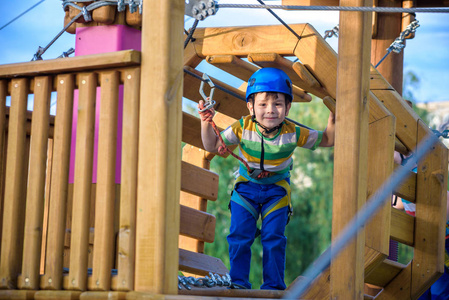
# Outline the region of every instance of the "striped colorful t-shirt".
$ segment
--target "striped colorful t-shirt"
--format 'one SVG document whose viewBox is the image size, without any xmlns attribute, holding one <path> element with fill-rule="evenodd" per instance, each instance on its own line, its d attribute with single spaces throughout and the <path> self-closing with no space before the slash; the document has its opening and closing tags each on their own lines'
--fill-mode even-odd
<svg viewBox="0 0 449 300">
<path fill-rule="evenodd" d="M 296 147 L 301 147 L 313 150 L 317 148 L 322 139 L 322 132 L 308 129 L 296 126 L 291 122 L 285 120 L 283 125 L 276 135 L 271 138 L 263 137 L 264 157 L 263 167 L 267 171 L 278 173 L 284 173 L 289 171 L 293 161 L 292 156 Z M 223 140 L 227 146 L 232 145 L 239 145 L 239 156 L 247 162 L 250 168 L 260 169 L 260 165 L 262 144 L 262 135 L 257 126 L 251 119 L 251 116 L 247 116 L 234 123 L 226 129 L 221 132 Z"/>
</svg>

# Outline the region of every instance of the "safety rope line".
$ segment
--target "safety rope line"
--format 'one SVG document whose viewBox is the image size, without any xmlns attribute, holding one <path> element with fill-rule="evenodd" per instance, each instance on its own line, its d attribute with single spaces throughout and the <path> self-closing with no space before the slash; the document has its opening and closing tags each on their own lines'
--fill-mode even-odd
<svg viewBox="0 0 449 300">
<path fill-rule="evenodd" d="M 47 46 L 43 48 L 39 46 L 37 51 L 34 55 L 31 61 L 42 60 L 42 56 L 46 51 L 62 34 L 79 18 L 84 14 L 81 12 L 73 18 L 61 31 L 57 34 Z"/>
<path fill-rule="evenodd" d="M 17 16 L 7 23 L 1 27 L 0 26 L 0 30 L 1 30 L 13 22 L 18 19 L 22 16 L 36 7 L 40 4 L 46 0 L 42 0 L 40 1 L 29 8 Z"/>
<path fill-rule="evenodd" d="M 194 23 L 193 24 L 188 33 L 188 35 L 184 43 L 184 49 L 186 48 L 188 44 L 191 40 L 194 41 L 193 36 L 193 34 L 199 22 L 199 20 L 195 19 Z"/>
<path fill-rule="evenodd" d="M 333 29 L 329 30 L 327 30 L 325 31 L 324 40 L 327 40 L 325 39 L 330 38 L 334 36 L 338 37 L 339 31 L 339 25 L 336 25 Z"/>
<path fill-rule="evenodd" d="M 375 68 L 377 68 L 385 59 L 391 52 L 395 52 L 395 53 L 399 54 L 405 46 L 405 38 L 411 34 L 412 33 L 416 32 L 416 29 L 420 26 L 418 20 L 414 20 L 407 26 L 405 30 L 401 32 L 399 37 L 394 40 L 387 50 L 387 52 L 376 65 Z"/>
<path fill-rule="evenodd" d="M 280 18 L 277 14 L 272 11 L 272 9 L 268 8 L 267 9 L 268 13 L 269 12 L 283 25 L 299 39 L 297 40 L 301 40 L 302 37 L 297 34 L 289 25 Z M 256 0 L 263 5 L 265 5 L 265 3 L 261 0 Z"/>
<path fill-rule="evenodd" d="M 307 289 L 313 281 L 318 276 L 329 266 L 331 262 L 351 241 L 357 234 L 361 228 L 365 226 L 376 213 L 383 205 L 387 198 L 390 202 L 391 191 L 398 185 L 408 176 L 409 170 L 413 168 L 416 163 L 421 160 L 438 140 L 434 134 L 430 134 L 417 146 L 415 154 L 415 159 L 407 162 L 404 168 L 397 168 L 393 173 L 382 185 L 373 196 L 368 199 L 366 204 L 362 207 L 331 244 L 321 256 L 311 263 L 302 276 L 304 279 L 292 285 L 283 297 L 285 299 L 299 299 Z"/>
<path fill-rule="evenodd" d="M 418 12 L 427 13 L 449 13 L 449 8 L 442 8 L 420 7 L 410 8 L 388 7 L 362 7 L 340 6 L 309 6 L 287 5 L 268 5 L 246 4 L 217 4 L 217 8 L 248 8 L 271 9 L 298 10 L 331 11 L 353 11 L 368 12 L 391 13 L 414 13 Z"/>
</svg>

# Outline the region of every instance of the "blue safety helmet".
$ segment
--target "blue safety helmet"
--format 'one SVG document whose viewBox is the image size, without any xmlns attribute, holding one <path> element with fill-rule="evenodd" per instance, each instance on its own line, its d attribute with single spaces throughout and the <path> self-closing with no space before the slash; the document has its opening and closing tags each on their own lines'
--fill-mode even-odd
<svg viewBox="0 0 449 300">
<path fill-rule="evenodd" d="M 246 100 L 248 103 L 250 95 L 260 92 L 279 92 L 285 94 L 287 99 L 291 102 L 293 98 L 292 91 L 292 83 L 290 79 L 287 74 L 283 71 L 279 69 L 275 68 L 263 68 L 258 70 L 249 78 L 246 93 Z"/>
</svg>

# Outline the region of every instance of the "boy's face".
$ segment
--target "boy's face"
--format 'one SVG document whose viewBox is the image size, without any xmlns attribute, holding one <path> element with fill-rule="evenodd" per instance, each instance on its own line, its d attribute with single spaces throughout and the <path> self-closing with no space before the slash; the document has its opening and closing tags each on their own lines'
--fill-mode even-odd
<svg viewBox="0 0 449 300">
<path fill-rule="evenodd" d="M 269 93 L 264 92 L 255 94 L 254 101 L 254 105 L 252 101 L 250 101 L 247 104 L 250 114 L 255 114 L 257 121 L 267 128 L 269 129 L 275 127 L 283 122 L 289 111 L 291 106 L 291 102 L 286 105 L 285 95 L 281 93 Z"/>
</svg>

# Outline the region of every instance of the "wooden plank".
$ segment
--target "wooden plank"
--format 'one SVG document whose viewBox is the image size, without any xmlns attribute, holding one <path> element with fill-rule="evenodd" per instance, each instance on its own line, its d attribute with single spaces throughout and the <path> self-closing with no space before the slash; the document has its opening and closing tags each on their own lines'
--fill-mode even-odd
<svg viewBox="0 0 449 300">
<path fill-rule="evenodd" d="M 90 202 L 91 197 L 92 179 L 93 150 L 95 119 L 95 107 L 97 80 L 96 74 L 92 73 L 84 73 L 79 75 L 78 120 L 77 124 L 76 143 L 75 174 L 72 215 L 71 228 L 70 267 L 68 278 L 68 285 L 65 289 L 85 291 L 87 284 L 88 250 L 89 228 Z"/>
<path fill-rule="evenodd" d="M 29 289 L 34 290 L 38 288 L 40 283 L 39 272 L 42 241 L 42 232 L 43 222 L 46 170 L 48 136 L 50 105 L 51 81 L 51 77 L 36 77 L 34 91 L 34 104 L 31 139 L 30 144 L 30 157 L 26 203 L 24 237 L 22 267 L 21 278 L 18 283 L 19 289 Z"/>
<path fill-rule="evenodd" d="M 390 230 L 391 238 L 397 241 L 410 246 L 414 246 L 415 218 L 407 214 L 406 212 L 395 209 L 391 209 L 391 223 Z"/>
<path fill-rule="evenodd" d="M 205 157 L 206 152 L 202 149 L 195 147 L 191 145 L 184 145 L 182 155 L 183 160 L 199 167 L 209 170 L 210 166 L 210 160 L 207 160 Z M 180 201 L 181 207 L 184 205 L 193 209 L 206 212 L 207 210 L 207 199 L 185 192 L 181 191 L 180 197 Z M 186 236 L 180 234 L 179 239 L 179 248 L 195 252 L 204 253 L 204 242 L 192 237 Z M 181 211 L 181 219 L 180 223 L 183 223 L 182 219 L 183 215 Z M 180 233 L 183 229 L 183 226 L 180 224 Z M 185 128 L 183 124 L 183 136 Z M 183 116 L 183 123 L 185 119 Z M 197 131 L 198 134 L 198 126 Z"/>
<path fill-rule="evenodd" d="M 215 87 L 214 97 L 216 102 L 215 109 L 217 111 L 239 120 L 242 116 L 247 114 L 247 108 L 245 98 L 245 92 L 234 88 L 224 83 L 209 76 L 214 84 L 232 92 L 240 97 L 238 98 Z M 201 95 L 199 94 L 199 90 L 201 82 L 200 80 L 187 73 L 184 76 L 184 87 L 183 96 L 193 101 L 197 102 L 201 99 Z M 203 73 L 189 67 L 185 67 L 183 68 L 195 74 L 201 78 Z M 209 96 L 209 86 L 204 84 L 205 90 L 205 94 Z"/>
<path fill-rule="evenodd" d="M 96 290 L 105 291 L 110 290 L 111 282 L 111 270 L 113 267 L 115 242 L 114 222 L 115 200 L 115 177 L 116 161 L 118 110 L 119 94 L 119 73 L 115 71 L 101 73 L 101 91 L 99 125 L 98 152 L 102 154 L 98 156 L 97 181 L 95 208 L 95 234 L 93 258 L 92 281 L 89 281 L 89 290 Z"/>
<path fill-rule="evenodd" d="M 374 194 L 390 176 L 393 172 L 394 160 L 395 122 L 395 117 L 391 115 L 369 124 L 368 164 L 368 193 L 367 198 Z M 389 249 L 391 210 L 391 193 L 384 199 L 384 203 L 366 227 L 366 245 L 388 256 Z"/>
<path fill-rule="evenodd" d="M 448 150 L 439 140 L 432 148 L 427 156 L 418 163 L 416 207 L 415 230 L 415 237 L 414 258 L 412 264 L 412 283 L 411 290 L 412 297 L 417 297 L 430 287 L 444 272 L 445 240 L 446 207 L 447 203 L 448 157 Z M 418 140 L 424 139 L 428 134 L 433 135 L 433 132 L 429 129 L 425 130 L 418 127 Z"/>
<path fill-rule="evenodd" d="M 312 283 L 309 288 L 302 297 L 304 299 L 329 299 L 330 295 L 330 269 L 329 267 L 321 273 Z M 288 290 L 292 286 L 293 286 L 293 284 L 286 289 Z M 297 280 L 301 278 L 297 278 L 295 281 Z"/>
<path fill-rule="evenodd" d="M 338 76 L 337 85 L 337 95 L 330 95 L 337 100 L 337 115 L 344 116 L 336 118 L 335 152 L 334 167 L 334 190 L 332 230 L 332 238 L 335 239 L 366 201 L 367 189 L 367 180 L 366 175 L 368 147 L 368 126 L 369 112 L 368 108 L 369 86 L 369 61 L 372 14 L 368 13 L 362 13 L 340 12 L 339 58 L 337 69 Z M 331 277 L 330 288 L 331 298 L 352 299 L 362 299 L 364 284 L 364 258 L 365 230 L 361 229 L 351 243 L 341 252 L 337 258 L 332 260 L 330 271 Z M 366 0 L 340 0 L 340 6 L 372 6 L 372 1 Z M 329 85 L 329 92 L 334 89 Z M 306 47 L 298 45 L 297 49 Z M 327 87 L 325 82 L 321 82 L 323 86 Z M 313 39 L 320 39 L 316 35 Z M 360 47 L 353 47 L 354 43 Z"/>
<path fill-rule="evenodd" d="M 124 291 L 133 290 L 134 282 L 135 258 L 136 210 L 137 186 L 138 150 L 139 123 L 140 83 L 140 67 L 125 71 L 123 110 L 122 149 L 122 163 L 121 178 L 120 201 L 119 234 L 118 232 L 117 281 L 117 286 L 114 287 L 115 290 Z"/>
<path fill-rule="evenodd" d="M 0 299 L 9 299 L 22 300 L 34 299 L 34 294 L 35 296 L 36 291 L 32 290 L 0 290 Z"/>
<path fill-rule="evenodd" d="M 4 202 L 1 251 L 0 264 L 0 287 L 4 289 L 12 289 L 16 287 L 17 281 L 17 277 L 21 270 L 22 263 L 23 237 L 25 208 L 26 192 L 27 162 L 26 158 L 28 154 L 25 126 L 26 124 L 26 111 L 28 92 L 28 83 L 26 79 L 13 79 L 11 82 L 11 104 L 9 125 L 6 169 L 5 194 L 4 198 L 9 200 Z"/>
<path fill-rule="evenodd" d="M 192 43 L 190 41 L 189 43 L 185 49 L 184 50 L 184 66 L 189 66 L 193 68 L 194 68 L 199 64 L 200 64 L 203 59 L 202 57 L 198 56 L 198 55 L 195 51 L 195 49 Z M 187 35 L 184 35 L 184 41 L 186 37 L 187 39 Z"/>
<path fill-rule="evenodd" d="M 218 175 L 213 172 L 183 161 L 182 160 L 181 167 L 181 190 L 210 200 L 216 200 L 218 195 Z"/>
<path fill-rule="evenodd" d="M 196 40 L 193 44 L 199 56 L 204 58 L 210 55 L 228 55 L 245 56 L 249 53 L 268 53 L 275 52 L 281 55 L 292 56 L 295 48 L 298 42 L 298 38 L 294 35 L 283 25 L 277 26 L 262 26 L 240 27 L 204 28 L 197 28 L 193 36 Z M 289 24 L 293 31 L 301 35 L 306 24 Z"/>
<path fill-rule="evenodd" d="M 81 294 L 79 299 L 82 300 L 102 299 L 107 300 L 123 300 L 127 299 L 127 294 L 126 292 L 108 291 L 87 291 L 89 292 L 84 292 Z"/>
<path fill-rule="evenodd" d="M 143 13 L 142 36 L 142 52 L 140 106 L 139 131 L 139 152 L 136 234 L 136 251 L 135 290 L 174 295 L 177 291 L 179 217 L 179 194 L 181 183 L 182 90 L 184 73 L 182 69 L 183 61 L 182 41 L 184 21 L 184 2 L 169 0 L 170 1 L 155 2 L 150 6 L 143 6 Z"/>
<path fill-rule="evenodd" d="M 42 275 L 45 273 L 45 264 L 46 258 L 47 238 L 48 227 L 49 209 L 49 205 L 51 180 L 53 156 L 53 139 L 48 139 L 48 146 L 46 163 L 47 167 L 47 175 L 45 181 L 45 192 L 43 220 L 42 233 L 41 253 L 40 264 L 40 268 L 39 274 Z"/>
<path fill-rule="evenodd" d="M 410 171 L 406 178 L 404 180 L 401 185 L 398 186 L 394 189 L 393 194 L 405 199 L 411 202 L 415 203 L 416 199 L 416 181 L 417 177 L 416 173 Z M 399 165 L 395 165 L 395 168 L 404 168 L 403 166 Z"/>
<path fill-rule="evenodd" d="M 0 65 L 0 78 L 12 78 L 16 76 L 30 76 L 48 74 L 57 74 L 78 71 L 83 71 L 101 69 L 136 65 L 140 64 L 141 58 L 140 51 L 130 50 L 121 51 L 113 52 L 89 55 L 72 57 L 46 60 L 35 61 L 31 62 Z"/>
<path fill-rule="evenodd" d="M 183 249 L 179 249 L 179 270 L 199 275 L 208 275 L 210 271 L 215 274 L 224 275 L 229 272 L 227 268 L 219 258 L 212 257 L 204 254 L 188 251 Z"/>
<path fill-rule="evenodd" d="M 181 205 L 180 220 L 180 234 L 186 236 L 205 242 L 211 243 L 214 241 L 215 233 L 215 227 L 216 221 L 214 216 L 206 212 L 194 209 L 187 206 Z"/>
<path fill-rule="evenodd" d="M 387 254 L 383 253 L 377 249 L 372 248 L 368 246 L 365 246 L 364 255 L 364 277 L 365 277 L 372 273 L 385 259 L 388 256 L 388 252 Z"/>
<path fill-rule="evenodd" d="M 249 61 L 264 68 L 269 67 L 278 68 L 284 71 L 290 78 L 295 87 L 297 85 L 296 93 L 300 99 L 304 99 L 305 93 L 309 92 L 321 98 L 323 98 L 328 95 L 314 76 L 309 72 L 305 66 L 298 62 L 294 62 L 283 57 L 276 53 L 251 53 L 247 55 Z"/>
<path fill-rule="evenodd" d="M 55 120 L 55 131 L 53 151 L 53 156 L 51 180 L 51 187 L 49 201 L 51 201 L 49 212 L 45 269 L 45 274 L 41 277 L 41 289 L 56 289 L 58 290 L 62 288 L 62 274 L 60 270 L 63 268 L 63 261 L 64 237 L 66 225 L 66 214 L 68 191 L 69 158 L 70 156 L 70 143 L 72 124 L 73 103 L 74 87 L 74 75 L 69 74 L 58 76 L 57 95 L 57 110 Z"/>
<path fill-rule="evenodd" d="M 231 298 L 246 299 L 250 298 L 261 299 L 280 299 L 285 295 L 285 291 L 279 290 L 269 290 L 247 289 L 231 289 L 226 287 L 208 288 L 197 288 L 193 287 L 191 290 L 183 289 L 179 290 L 178 299 L 184 299 L 188 296 L 211 297 L 216 297 L 207 299 L 224 299 Z M 176 299 L 172 296 L 167 296 L 172 299 Z"/>
<path fill-rule="evenodd" d="M 406 268 L 406 266 L 399 263 L 387 259 L 380 264 L 374 271 L 365 277 L 365 282 L 371 284 L 381 287 L 386 287 L 400 272 Z M 400 298 L 403 299 L 405 298 Z"/>
<path fill-rule="evenodd" d="M 314 28 L 307 24 L 301 34 L 301 40 L 299 40 L 293 54 L 301 61 L 314 77 L 318 79 L 321 85 L 327 92 L 330 96 L 338 101 L 336 96 L 337 78 L 337 55 L 334 51 Z"/>
</svg>

